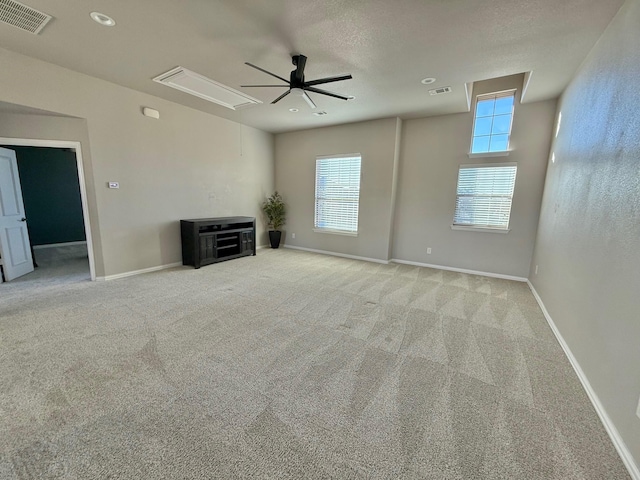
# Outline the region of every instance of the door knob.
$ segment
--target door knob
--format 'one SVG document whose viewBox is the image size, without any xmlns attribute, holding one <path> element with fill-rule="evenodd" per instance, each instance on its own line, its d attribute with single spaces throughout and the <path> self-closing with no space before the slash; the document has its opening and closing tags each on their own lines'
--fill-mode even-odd
<svg viewBox="0 0 640 480">
<path fill-rule="evenodd" d="M 19 220 L 22 222 L 26 222 L 26 218 L 24 217 Z"/>
</svg>

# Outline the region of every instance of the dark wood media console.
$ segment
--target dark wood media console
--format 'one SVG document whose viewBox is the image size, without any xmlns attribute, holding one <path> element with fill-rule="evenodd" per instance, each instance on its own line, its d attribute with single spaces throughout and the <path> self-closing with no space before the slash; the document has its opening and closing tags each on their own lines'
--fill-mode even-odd
<svg viewBox="0 0 640 480">
<path fill-rule="evenodd" d="M 222 217 L 216 218 L 181 220 L 182 259 L 184 265 L 193 265 L 196 269 L 202 266 L 243 256 L 256 255 L 255 234 L 255 217 Z"/>
</svg>

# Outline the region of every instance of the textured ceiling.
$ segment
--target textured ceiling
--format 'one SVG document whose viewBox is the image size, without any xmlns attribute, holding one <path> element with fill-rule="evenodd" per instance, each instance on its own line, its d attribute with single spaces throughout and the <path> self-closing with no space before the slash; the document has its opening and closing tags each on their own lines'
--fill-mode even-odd
<svg viewBox="0 0 640 480">
<path fill-rule="evenodd" d="M 536 101 L 558 96 L 618 10 L 624 0 L 292 0 L 22 0 L 26 4 L 54 16 L 54 20 L 37 36 L 0 23 L 0 44 L 8 49 L 268 131 L 278 132 L 392 116 L 407 118 L 466 111 L 465 83 L 517 73 L 533 71 L 525 101 Z M 247 61 L 285 77 L 294 68 L 289 55 L 300 52 L 308 57 L 305 74 L 308 79 L 351 73 L 354 79 L 325 86 L 327 90 L 357 98 L 347 101 L 311 94 L 320 109 L 329 113 L 323 117 L 316 117 L 301 98 L 289 96 L 274 106 L 269 103 L 286 89 L 241 89 L 240 84 L 279 82 L 243 64 Z M 179 64 L 265 102 L 236 112 L 155 83 L 151 79 Z M 99 11 L 115 18 L 116 27 L 102 27 L 89 18 L 90 11 Z M 439 86 L 451 86 L 454 93 L 430 97 L 427 90 Z M 419 82 L 424 77 L 437 77 L 437 82 L 428 88 Z M 288 108 L 300 108 L 298 113 L 290 113 Z"/>
</svg>

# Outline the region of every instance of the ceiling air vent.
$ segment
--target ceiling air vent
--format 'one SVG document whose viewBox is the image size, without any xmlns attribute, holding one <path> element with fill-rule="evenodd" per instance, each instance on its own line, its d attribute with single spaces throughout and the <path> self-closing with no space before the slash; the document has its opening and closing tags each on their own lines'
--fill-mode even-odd
<svg viewBox="0 0 640 480">
<path fill-rule="evenodd" d="M 187 69 L 181 67 L 177 67 L 169 71 L 154 78 L 153 81 L 160 83 L 173 88 L 234 110 L 246 106 L 263 103 L 261 101 Z"/>
<path fill-rule="evenodd" d="M 439 95 L 453 92 L 450 86 L 448 86 L 446 87 L 437 88 L 435 89 L 429 90 L 429 94 L 432 95 Z"/>
<path fill-rule="evenodd" d="M 13 0 L 0 0 L 0 21 L 34 34 L 38 34 L 52 18 L 50 15 L 41 12 L 23 4 Z"/>
</svg>

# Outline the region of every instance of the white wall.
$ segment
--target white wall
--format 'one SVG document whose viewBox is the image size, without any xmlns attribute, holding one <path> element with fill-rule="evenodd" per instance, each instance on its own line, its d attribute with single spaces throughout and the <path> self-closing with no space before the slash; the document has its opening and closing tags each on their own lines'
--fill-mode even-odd
<svg viewBox="0 0 640 480">
<path fill-rule="evenodd" d="M 549 164 L 536 245 L 530 278 L 550 314 L 609 416 L 635 459 L 636 466 L 640 464 L 640 419 L 635 414 L 640 394 L 640 127 L 638 84 L 640 74 L 640 0 L 628 0 L 595 47 L 561 98 L 558 109 L 562 114 L 561 127 L 552 147 L 556 161 Z"/>
<path fill-rule="evenodd" d="M 273 136 L 268 133 L 37 60 L 0 49 L 0 101 L 26 106 L 86 119 L 88 138 L 53 126 L 50 134 L 60 140 L 78 140 L 89 144 L 88 150 L 83 148 L 89 200 L 92 228 L 100 233 L 93 236 L 97 260 L 97 276 L 110 275 L 181 261 L 179 227 L 179 219 L 235 215 L 255 216 L 258 221 L 258 245 L 267 243 L 259 204 L 274 189 Z M 0 123 L 0 137 L 43 138 L 41 116 L 24 115 L 18 126 L 13 116 Z M 143 106 L 157 108 L 161 114 L 160 121 L 145 117 L 140 113 Z M 120 181 L 120 190 L 108 190 L 107 181 Z M 49 125 L 64 121 L 52 116 Z"/>
</svg>

